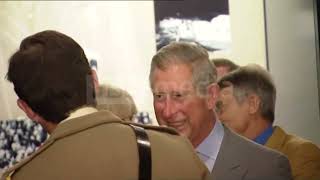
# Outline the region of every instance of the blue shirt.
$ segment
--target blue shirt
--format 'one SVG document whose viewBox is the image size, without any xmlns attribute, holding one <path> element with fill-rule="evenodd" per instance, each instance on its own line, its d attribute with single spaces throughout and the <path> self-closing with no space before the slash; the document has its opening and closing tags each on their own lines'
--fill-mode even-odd
<svg viewBox="0 0 320 180">
<path fill-rule="evenodd" d="M 270 137 L 272 135 L 273 131 L 273 127 L 271 126 L 269 126 L 264 132 L 254 139 L 254 143 L 255 142 L 259 144 L 264 145 Z"/>
<path fill-rule="evenodd" d="M 213 167 L 219 151 L 223 139 L 224 133 L 224 128 L 222 124 L 219 120 L 216 120 L 214 127 L 211 131 L 209 135 L 200 143 L 196 149 L 196 151 L 199 157 L 207 167 L 210 172 L 212 171 Z"/>
</svg>

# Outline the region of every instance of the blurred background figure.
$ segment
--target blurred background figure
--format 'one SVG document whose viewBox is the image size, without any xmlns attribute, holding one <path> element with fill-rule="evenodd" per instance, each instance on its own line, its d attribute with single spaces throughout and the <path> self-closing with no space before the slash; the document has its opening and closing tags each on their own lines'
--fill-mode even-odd
<svg viewBox="0 0 320 180">
<path fill-rule="evenodd" d="M 236 132 L 252 140 L 257 143 L 281 152 L 287 156 L 290 162 L 294 180 L 316 180 L 320 179 L 320 149 L 313 143 L 300 137 L 286 133 L 281 127 L 273 125 L 275 118 L 276 88 L 269 72 L 263 68 L 257 65 L 250 65 L 241 67 L 234 71 L 222 77 L 218 82 L 221 89 L 217 105 L 217 112 L 221 121 Z"/>
<path fill-rule="evenodd" d="M 228 59 L 222 58 L 213 58 L 215 59 L 211 59 L 211 63 L 214 65 L 215 65 L 217 72 L 217 78 L 219 79 L 224 75 L 240 67 L 232 61 Z"/>
<path fill-rule="evenodd" d="M 97 108 L 99 109 L 112 111 L 111 112 L 122 119 L 126 121 L 133 121 L 135 116 L 137 112 L 137 108 L 133 99 L 131 95 L 126 91 L 117 87 L 105 84 L 101 84 L 98 82 L 96 83 L 100 85 L 94 89 L 96 90 Z M 96 59 L 91 59 L 89 62 L 92 69 L 98 81 L 98 77 L 96 71 L 98 71 L 98 64 Z"/>
</svg>

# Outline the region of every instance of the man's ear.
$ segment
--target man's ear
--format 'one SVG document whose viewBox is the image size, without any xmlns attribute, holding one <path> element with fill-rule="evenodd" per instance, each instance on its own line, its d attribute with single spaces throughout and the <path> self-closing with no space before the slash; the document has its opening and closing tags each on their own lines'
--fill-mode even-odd
<svg viewBox="0 0 320 180">
<path fill-rule="evenodd" d="M 218 98 L 220 90 L 218 85 L 215 83 L 213 83 L 209 85 L 207 91 L 208 95 L 207 93 L 207 107 L 210 109 L 214 109 L 215 107 L 216 102 Z"/>
<path fill-rule="evenodd" d="M 260 98 L 256 95 L 254 94 L 250 94 L 247 99 L 248 100 L 249 108 L 249 112 L 250 114 L 254 114 L 258 112 L 260 108 L 260 104 L 261 102 Z"/>
<path fill-rule="evenodd" d="M 36 118 L 37 114 L 33 111 L 27 103 L 21 99 L 18 99 L 17 102 L 18 107 L 23 111 L 24 111 L 27 116 L 32 120 L 36 120 Z"/>
<path fill-rule="evenodd" d="M 94 87 L 97 94 L 99 87 L 99 82 L 97 74 L 95 70 L 93 69 L 91 70 L 92 74 L 92 78 L 94 85 Z"/>
</svg>

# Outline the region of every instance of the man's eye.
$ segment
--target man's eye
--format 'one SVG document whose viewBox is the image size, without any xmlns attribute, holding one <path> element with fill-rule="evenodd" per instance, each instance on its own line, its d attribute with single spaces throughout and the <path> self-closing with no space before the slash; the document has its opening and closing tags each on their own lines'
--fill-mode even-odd
<svg viewBox="0 0 320 180">
<path fill-rule="evenodd" d="M 157 93 L 159 94 L 154 94 L 154 99 L 157 100 L 163 100 L 165 96 L 165 94 Z"/>
<path fill-rule="evenodd" d="M 182 99 L 186 96 L 184 94 L 180 93 L 173 93 L 172 97 L 175 99 Z"/>
</svg>

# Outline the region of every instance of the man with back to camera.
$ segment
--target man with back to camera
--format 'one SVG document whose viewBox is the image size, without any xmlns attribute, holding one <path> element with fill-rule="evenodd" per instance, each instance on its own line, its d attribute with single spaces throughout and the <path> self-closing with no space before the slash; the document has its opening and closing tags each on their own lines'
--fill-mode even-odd
<svg viewBox="0 0 320 180">
<path fill-rule="evenodd" d="M 8 170 L 1 179 L 26 180 L 55 180 L 59 179 L 72 180 L 104 180 L 151 179 L 155 180 L 172 179 L 206 179 L 208 171 L 194 152 L 192 146 L 187 139 L 179 136 L 173 129 L 138 125 L 123 121 L 108 111 L 97 111 L 94 88 L 94 77 L 86 57 L 81 47 L 71 38 L 61 33 L 54 31 L 43 31 L 27 37 L 22 41 L 18 50 L 10 57 L 7 79 L 13 83 L 15 91 L 19 98 L 17 103 L 30 119 L 41 124 L 50 134 L 49 139 L 32 155 Z"/>
<path fill-rule="evenodd" d="M 254 143 L 234 133 L 220 123 L 215 114 L 214 110 L 219 91 L 216 81 L 216 70 L 209 61 L 208 54 L 204 49 L 199 46 L 185 43 L 172 43 L 160 49 L 153 57 L 151 64 L 149 79 L 154 98 L 154 108 L 158 124 L 175 128 L 182 135 L 189 138 L 199 156 L 206 165 L 210 172 L 211 179 L 222 180 L 290 180 L 291 176 L 289 163 L 285 156 L 279 153 Z"/>
<path fill-rule="evenodd" d="M 236 132 L 254 141 L 255 142 L 283 153 L 288 157 L 291 167 L 294 180 L 320 180 L 320 149 L 315 144 L 300 137 L 288 134 L 284 130 L 278 126 L 273 126 L 275 115 L 276 89 L 270 73 L 268 71 L 257 65 L 247 65 L 240 68 L 221 78 L 218 82 L 218 84 L 221 88 L 220 99 L 219 97 L 220 104 L 217 108 L 219 119 Z"/>
</svg>

